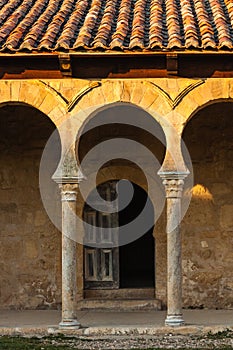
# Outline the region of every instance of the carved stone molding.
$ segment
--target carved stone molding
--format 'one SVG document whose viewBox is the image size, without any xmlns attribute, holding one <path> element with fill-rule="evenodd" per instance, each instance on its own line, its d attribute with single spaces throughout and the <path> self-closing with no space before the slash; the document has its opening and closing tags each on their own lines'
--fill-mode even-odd
<svg viewBox="0 0 233 350">
<path fill-rule="evenodd" d="M 170 106 L 173 110 L 176 108 L 186 95 L 187 95 L 193 90 L 204 83 L 206 82 L 204 81 L 206 80 L 202 79 L 194 82 L 189 85 L 180 92 L 179 93 L 175 98 L 172 98 L 169 93 L 162 88 L 162 87 L 157 84 L 153 82 L 148 82 L 148 84 L 150 84 L 154 86 L 154 88 L 158 90 L 166 99 Z"/>
<path fill-rule="evenodd" d="M 52 177 L 52 178 L 56 183 L 61 184 L 78 184 L 82 181 L 86 179 L 86 178 L 79 167 L 78 166 L 75 155 L 74 154 L 74 150 L 70 149 L 61 159 L 59 164 L 55 172 Z"/>
<path fill-rule="evenodd" d="M 54 93 L 54 94 L 60 97 L 65 105 L 68 112 L 71 112 L 73 109 L 77 104 L 83 97 L 84 96 L 95 88 L 101 86 L 101 82 L 97 81 L 95 81 L 89 82 L 89 84 L 80 90 L 77 94 L 73 96 L 71 100 L 69 100 L 59 91 L 53 87 L 48 83 L 42 80 L 39 80 L 39 82 L 45 86 L 47 86 L 45 87 Z"/>
</svg>

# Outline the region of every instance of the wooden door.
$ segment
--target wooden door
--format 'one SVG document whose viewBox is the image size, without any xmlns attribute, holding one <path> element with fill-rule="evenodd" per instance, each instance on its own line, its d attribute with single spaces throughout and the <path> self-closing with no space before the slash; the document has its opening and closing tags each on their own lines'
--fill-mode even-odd
<svg viewBox="0 0 233 350">
<path fill-rule="evenodd" d="M 112 243 L 116 244 L 118 239 L 116 234 L 113 235 L 112 227 L 118 227 L 118 219 L 117 206 L 115 206 L 113 214 L 94 210 L 87 205 L 84 210 L 84 221 L 91 225 L 85 230 L 84 262 L 84 275 L 85 279 L 84 283 L 85 289 L 114 289 L 119 288 L 119 247 L 109 248 L 103 248 L 103 243 L 107 245 Z M 110 181 L 99 186 L 98 191 L 103 199 L 109 201 L 109 206 L 112 206 L 111 201 L 116 198 L 116 181 Z M 92 198 L 92 203 L 96 201 Z M 106 230 L 101 230 L 102 227 Z"/>
</svg>

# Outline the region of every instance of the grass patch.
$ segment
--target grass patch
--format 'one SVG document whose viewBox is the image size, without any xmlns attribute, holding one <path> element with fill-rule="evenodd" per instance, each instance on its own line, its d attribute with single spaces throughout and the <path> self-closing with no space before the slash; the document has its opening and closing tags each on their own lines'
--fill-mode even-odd
<svg viewBox="0 0 233 350">
<path fill-rule="evenodd" d="M 85 343 L 86 341 L 85 348 L 90 349 L 95 345 L 95 341 L 90 339 L 81 339 L 73 337 L 68 337 L 61 335 L 58 336 L 49 336 L 41 338 L 26 338 L 18 336 L 11 337 L 9 336 L 4 336 L 0 337 L 0 350 L 63 350 L 78 350 L 83 349 L 81 342 Z M 232 346 L 226 345 L 216 344 L 216 339 L 223 339 L 232 337 L 232 331 L 225 331 L 214 334 L 209 333 L 206 337 L 207 338 L 213 339 L 213 344 L 207 346 L 203 345 L 199 347 L 187 347 L 183 346 L 178 350 L 211 350 L 233 350 Z M 143 345 L 143 350 L 173 350 L 177 350 L 176 346 L 172 347 L 170 343 L 170 345 L 159 348 L 156 345 L 154 348 L 152 344 L 148 344 L 146 349 Z M 103 342 L 103 349 L 100 344 L 101 340 L 98 338 L 98 349 L 103 350 L 109 348 L 110 350 L 110 346 L 106 347 Z M 131 347 L 129 343 L 129 350 L 142 350 L 140 347 L 140 343 L 134 347 Z"/>
<path fill-rule="evenodd" d="M 52 344 L 53 340 L 51 338 L 50 342 L 52 343 L 45 344 L 43 339 L 33 338 L 14 337 L 2 336 L 4 337 L 0 337 L 0 349 L 3 350 L 53 350 L 57 349 L 66 350 L 70 350 L 71 348 L 70 346 L 66 345 L 58 345 Z"/>
</svg>

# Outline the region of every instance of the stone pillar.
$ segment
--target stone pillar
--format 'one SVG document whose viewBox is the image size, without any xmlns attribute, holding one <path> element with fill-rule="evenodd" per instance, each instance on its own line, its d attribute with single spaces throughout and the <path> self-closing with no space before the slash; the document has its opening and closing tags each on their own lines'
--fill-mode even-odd
<svg viewBox="0 0 233 350">
<path fill-rule="evenodd" d="M 73 183 L 69 184 L 65 183 L 66 184 L 59 184 L 61 192 L 62 210 L 62 319 L 60 323 L 60 327 L 76 327 L 81 326 L 77 320 L 76 311 L 77 307 L 76 302 L 77 286 L 77 282 L 76 249 L 76 243 L 75 239 L 77 227 L 76 226 L 76 203 L 78 184 Z"/>
<path fill-rule="evenodd" d="M 180 231 L 181 211 L 181 200 L 184 182 L 183 178 L 164 178 L 163 183 L 165 187 L 167 202 L 167 316 L 165 322 L 166 325 L 171 326 L 179 326 L 185 323 L 182 314 L 182 270 L 181 247 L 181 235 Z"/>
</svg>

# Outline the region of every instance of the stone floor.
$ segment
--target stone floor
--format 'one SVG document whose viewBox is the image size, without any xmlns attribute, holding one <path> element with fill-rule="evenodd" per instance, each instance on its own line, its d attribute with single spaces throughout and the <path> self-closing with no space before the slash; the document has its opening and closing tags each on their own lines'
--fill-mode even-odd
<svg viewBox="0 0 233 350">
<path fill-rule="evenodd" d="M 59 311 L 49 310 L 28 310 L 24 311 L 2 310 L 0 313 L 0 335 L 11 334 L 23 334 L 34 335 L 53 334 L 61 331 L 71 334 L 75 334 L 95 336 L 118 335 L 143 334 L 151 335 L 172 333 L 175 334 L 198 334 L 210 332 L 218 332 L 228 329 L 233 330 L 233 310 L 184 310 L 184 317 L 186 322 L 185 326 L 173 328 L 164 326 L 164 320 L 166 315 L 165 311 L 129 312 L 106 312 L 82 311 L 78 313 L 78 318 L 81 324 L 80 329 L 71 329 L 67 331 L 59 330 L 58 326 L 61 315 Z"/>
</svg>

